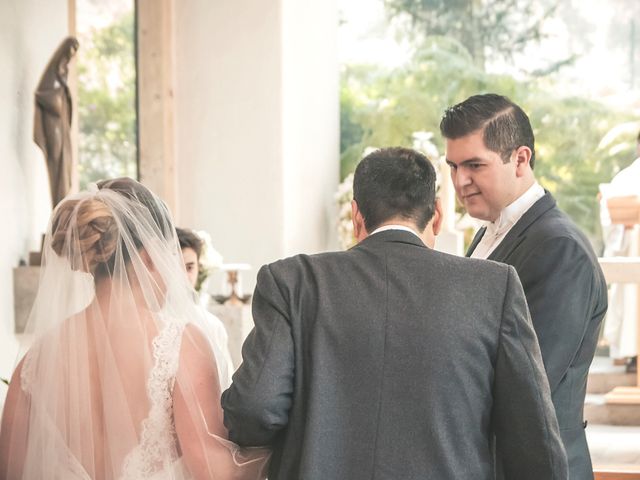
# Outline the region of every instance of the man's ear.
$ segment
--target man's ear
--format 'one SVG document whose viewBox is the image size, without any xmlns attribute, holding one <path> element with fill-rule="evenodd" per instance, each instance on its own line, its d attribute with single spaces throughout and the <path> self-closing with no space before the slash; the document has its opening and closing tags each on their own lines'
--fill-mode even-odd
<svg viewBox="0 0 640 480">
<path fill-rule="evenodd" d="M 358 207 L 357 202 L 353 199 L 351 203 L 352 211 L 352 222 L 353 226 L 354 236 L 357 242 L 361 241 L 368 236 L 365 226 L 364 218 Z"/>
<path fill-rule="evenodd" d="M 439 197 L 436 197 L 435 204 L 434 215 L 431 222 L 431 226 L 434 236 L 436 236 L 440 233 L 442 226 L 444 218 L 443 219 L 442 205 L 441 201 Z"/>
<path fill-rule="evenodd" d="M 530 163 L 532 152 L 530 148 L 526 146 L 519 146 L 515 151 L 515 158 L 516 176 L 520 177 L 523 176 L 531 170 Z"/>
<path fill-rule="evenodd" d="M 436 236 L 440 233 L 443 221 L 443 215 L 441 202 L 439 198 L 436 198 L 434 206 L 434 214 L 420 234 L 420 237 L 426 246 L 434 249 Z M 417 226 L 413 227 L 417 229 Z"/>
</svg>

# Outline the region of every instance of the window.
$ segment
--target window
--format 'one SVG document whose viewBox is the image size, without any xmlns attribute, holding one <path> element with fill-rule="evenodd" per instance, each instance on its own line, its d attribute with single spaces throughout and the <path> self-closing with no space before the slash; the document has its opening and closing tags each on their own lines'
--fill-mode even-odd
<svg viewBox="0 0 640 480">
<path fill-rule="evenodd" d="M 78 85 L 77 118 L 79 130 L 78 139 L 78 172 L 80 188 L 84 189 L 88 183 L 102 179 L 123 176 L 137 177 L 137 127 L 136 94 L 135 29 L 135 8 L 133 0 L 76 0 L 77 32 L 80 48 L 77 55 Z"/>
</svg>

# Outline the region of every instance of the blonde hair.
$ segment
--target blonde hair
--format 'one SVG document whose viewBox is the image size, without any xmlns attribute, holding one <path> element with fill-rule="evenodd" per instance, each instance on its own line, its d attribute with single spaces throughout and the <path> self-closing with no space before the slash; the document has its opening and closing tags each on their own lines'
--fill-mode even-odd
<svg viewBox="0 0 640 480">
<path fill-rule="evenodd" d="M 113 256 L 117 246 L 118 238 L 118 228 L 110 208 L 103 202 L 95 198 L 81 199 L 74 199 L 64 200 L 55 211 L 52 223 L 51 245 L 56 254 L 62 257 L 67 257 L 75 270 L 81 270 L 95 275 L 102 269 Z M 74 254 L 80 255 L 79 259 L 69 257 Z M 78 247 L 73 249 L 74 241 Z"/>
</svg>

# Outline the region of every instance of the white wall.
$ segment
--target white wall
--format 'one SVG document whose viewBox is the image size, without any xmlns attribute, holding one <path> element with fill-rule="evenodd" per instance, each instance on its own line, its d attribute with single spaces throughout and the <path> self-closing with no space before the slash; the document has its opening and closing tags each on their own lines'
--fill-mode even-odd
<svg viewBox="0 0 640 480">
<path fill-rule="evenodd" d="M 333 235 L 332 196 L 338 181 L 339 118 L 338 73 L 335 34 L 337 27 L 337 8 L 334 0 L 323 2 L 307 0 L 193 0 L 189 2 L 176 2 L 176 135 L 178 174 L 178 221 L 181 225 L 210 231 L 215 246 L 228 262 L 248 262 L 255 268 L 245 277 L 245 286 L 250 290 L 256 270 L 264 263 L 301 251 L 316 252 L 330 247 Z"/>
<path fill-rule="evenodd" d="M 334 247 L 333 193 L 338 181 L 338 74 L 336 48 L 337 8 L 334 0 L 319 2 L 308 0 L 196 0 L 176 3 L 176 139 L 179 162 L 179 218 L 182 225 L 209 231 L 226 262 L 250 262 L 255 269 L 245 278 L 245 286 L 251 288 L 256 269 L 264 263 L 301 251 L 314 252 Z M 4 99 L 0 113 L 0 210 L 6 228 L 0 238 L 0 377 L 10 376 L 19 342 L 13 333 L 13 290 L 12 269 L 32 250 L 37 250 L 50 213 L 48 184 L 44 159 L 32 140 L 33 116 L 33 94 L 43 68 L 68 29 L 68 0 L 0 0 L 0 98 Z"/>
<path fill-rule="evenodd" d="M 0 104 L 0 216 L 4 224 L 0 236 L 0 377 L 9 377 L 15 362 L 19 343 L 13 332 L 14 321 L 12 269 L 17 266 L 21 258 L 26 258 L 29 250 L 39 250 L 41 237 L 45 230 L 50 211 L 50 196 L 44 159 L 32 140 L 33 122 L 33 93 L 43 70 L 51 55 L 68 32 L 68 0 L 0 0 Z M 0 405 L 4 397 L 4 391 L 0 389 Z"/>
<path fill-rule="evenodd" d="M 284 188 L 284 254 L 289 255 L 301 252 L 311 252 L 337 248 L 335 193 L 339 176 L 339 73 L 337 45 L 338 25 L 336 0 L 283 0 L 282 17 L 283 81 L 283 165 L 285 177 Z"/>
</svg>

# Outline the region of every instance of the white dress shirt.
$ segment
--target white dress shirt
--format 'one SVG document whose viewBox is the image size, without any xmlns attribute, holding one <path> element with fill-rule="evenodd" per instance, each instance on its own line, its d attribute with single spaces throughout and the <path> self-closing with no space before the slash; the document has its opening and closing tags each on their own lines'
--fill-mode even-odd
<svg viewBox="0 0 640 480">
<path fill-rule="evenodd" d="M 412 229 L 406 226 L 402 225 L 391 224 L 389 225 L 385 225 L 378 228 L 373 231 L 370 235 L 373 235 L 377 233 L 389 230 L 400 230 L 409 232 L 415 235 L 416 236 L 422 241 L 422 239 L 418 233 Z"/>
<path fill-rule="evenodd" d="M 486 231 L 481 240 L 471 255 L 472 258 L 477 258 L 486 259 L 499 245 L 513 226 L 537 201 L 545 195 L 544 190 L 536 181 L 528 190 L 512 203 L 503 209 L 498 218 L 493 222 L 486 222 Z"/>
</svg>

